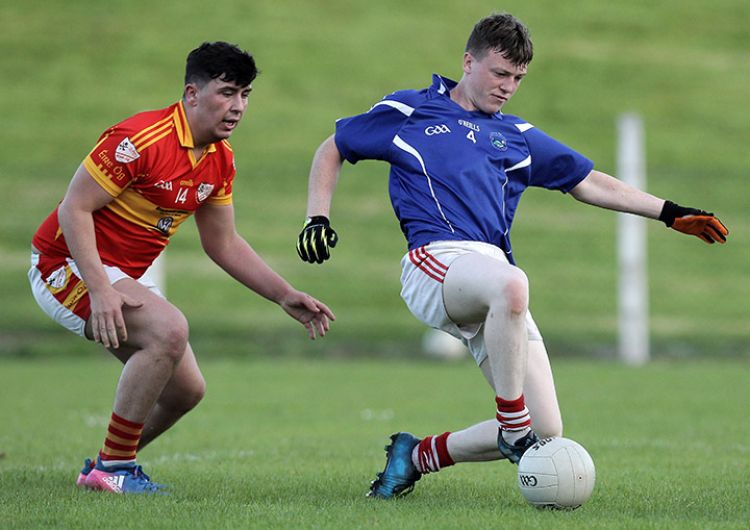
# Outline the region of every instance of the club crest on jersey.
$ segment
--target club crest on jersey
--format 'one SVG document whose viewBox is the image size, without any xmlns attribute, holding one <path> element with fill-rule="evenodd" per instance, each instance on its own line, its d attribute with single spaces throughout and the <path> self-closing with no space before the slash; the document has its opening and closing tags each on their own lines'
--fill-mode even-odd
<svg viewBox="0 0 750 530">
<path fill-rule="evenodd" d="M 493 146 L 494 147 L 501 151 L 506 151 L 508 147 L 506 138 L 499 132 L 491 132 L 490 135 L 490 141 Z"/>
<path fill-rule="evenodd" d="M 126 136 L 120 143 L 117 147 L 115 153 L 115 158 L 118 162 L 125 163 L 129 163 L 139 158 L 140 154 L 135 147 L 131 141 Z"/>
<path fill-rule="evenodd" d="M 69 277 L 67 267 L 63 266 L 58 269 L 49 275 L 45 280 L 48 286 L 53 290 L 59 290 L 65 287 L 68 282 Z"/>
<path fill-rule="evenodd" d="M 159 219 L 155 228 L 165 235 L 169 235 L 169 232 L 172 226 L 174 221 L 173 217 L 166 216 Z"/>
<path fill-rule="evenodd" d="M 196 194 L 198 202 L 202 202 L 206 200 L 210 195 L 214 188 L 214 185 L 206 183 L 202 183 L 198 186 Z"/>
</svg>

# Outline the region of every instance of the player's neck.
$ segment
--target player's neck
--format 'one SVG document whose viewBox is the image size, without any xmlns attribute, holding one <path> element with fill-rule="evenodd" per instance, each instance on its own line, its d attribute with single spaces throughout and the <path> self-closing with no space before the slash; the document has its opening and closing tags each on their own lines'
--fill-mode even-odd
<svg viewBox="0 0 750 530">
<path fill-rule="evenodd" d="M 465 87 L 462 82 L 462 79 L 450 92 L 450 97 L 453 101 L 464 109 L 470 112 L 478 110 L 476 107 L 467 96 Z"/>
</svg>

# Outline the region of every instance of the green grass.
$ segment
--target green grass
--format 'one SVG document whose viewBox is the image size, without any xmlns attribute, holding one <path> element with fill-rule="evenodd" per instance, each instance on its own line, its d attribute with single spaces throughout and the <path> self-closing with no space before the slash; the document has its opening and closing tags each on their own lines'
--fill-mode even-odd
<svg viewBox="0 0 750 530">
<path fill-rule="evenodd" d="M 192 223 L 177 235 L 168 252 L 169 295 L 191 321 L 194 342 L 204 341 L 203 354 L 339 352 L 403 355 L 415 350 L 422 329 L 399 300 L 398 263 L 405 246 L 386 195 L 387 166 L 374 162 L 345 167 L 331 215 L 342 240 L 331 262 L 321 267 L 300 263 L 293 246 L 304 215 L 307 175 L 312 155 L 337 118 L 366 110 L 374 102 L 394 89 L 426 86 L 433 71 L 458 78 L 462 48 L 473 22 L 498 8 L 497 2 L 400 1 L 352 2 L 341 0 L 294 2 L 223 0 L 207 6 L 194 0 L 179 3 L 34 0 L 0 5 L 4 29 L 0 37 L 0 116 L 0 178 L 4 196 L 0 210 L 0 291 L 9 303 L 0 304 L 0 356 L 28 356 L 91 351 L 70 336 L 59 334 L 30 298 L 25 274 L 30 236 L 62 195 L 75 168 L 105 128 L 136 111 L 164 106 L 179 98 L 185 53 L 204 39 L 227 39 L 254 51 L 261 69 L 246 120 L 232 137 L 237 159 L 236 203 L 238 228 L 265 258 L 296 285 L 328 302 L 340 317 L 325 346 L 309 350 L 302 331 L 278 310 L 240 289 L 202 256 Z M 510 0 L 500 7 L 516 13 L 532 30 L 536 54 L 528 76 L 509 109 L 590 156 L 601 170 L 614 171 L 614 123 L 619 112 L 642 112 L 647 128 L 649 190 L 676 201 L 716 211 L 731 229 L 730 243 L 720 249 L 649 224 L 651 323 L 656 355 L 748 354 L 750 287 L 744 274 L 750 255 L 746 209 L 746 142 L 750 112 L 745 100 L 750 77 L 747 31 L 750 6 L 745 0 L 716 0 L 708 9 L 702 1 L 581 1 L 569 6 L 548 0 L 529 2 Z M 531 279 L 531 307 L 552 351 L 611 355 L 616 335 L 615 216 L 557 194 L 531 190 L 521 203 L 513 235 L 516 257 Z"/>
<path fill-rule="evenodd" d="M 467 363 L 383 361 L 212 361 L 203 364 L 209 390 L 203 404 L 141 454 L 142 463 L 155 479 L 172 485 L 171 497 L 125 498 L 76 490 L 73 483 L 83 457 L 92 455 L 102 440 L 119 365 L 110 359 L 78 359 L 38 362 L 6 361 L 0 373 L 0 404 L 0 431 L 0 507 L 3 528 L 86 528 L 107 526 L 114 521 L 119 528 L 493 528 L 708 528 L 746 528 L 750 513 L 746 495 L 750 485 L 748 423 L 741 421 L 750 398 L 747 382 L 750 370 L 745 362 L 657 362 L 638 370 L 607 362 L 553 360 L 567 436 L 581 442 L 592 455 L 597 467 L 597 484 L 591 500 L 575 513 L 540 512 L 527 505 L 516 488 L 514 468 L 504 462 L 459 465 L 422 479 L 411 496 L 395 502 L 375 502 L 363 497 L 370 481 L 384 461 L 382 448 L 391 432 L 405 429 L 421 435 L 459 429 L 492 416 L 494 400 L 478 370 Z"/>
</svg>

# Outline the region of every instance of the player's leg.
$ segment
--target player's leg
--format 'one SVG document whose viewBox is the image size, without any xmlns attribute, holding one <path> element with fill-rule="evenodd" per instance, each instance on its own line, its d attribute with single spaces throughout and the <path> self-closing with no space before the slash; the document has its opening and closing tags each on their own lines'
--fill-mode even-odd
<svg viewBox="0 0 750 530">
<path fill-rule="evenodd" d="M 205 393 L 205 380 L 199 368 L 193 350 L 188 342 L 184 355 L 180 360 L 172 376 L 159 397 L 145 423 L 138 447 L 138 452 L 168 429 L 201 401 Z M 121 346 L 118 350 L 109 350 L 120 359 L 124 364 L 135 351 Z"/>
<path fill-rule="evenodd" d="M 528 363 L 526 380 L 524 388 L 524 393 L 526 397 L 526 403 L 531 416 L 533 430 L 541 437 L 563 436 L 563 423 L 557 397 L 553 374 L 545 344 L 542 340 L 530 340 L 528 346 Z"/>
<path fill-rule="evenodd" d="M 86 486 L 95 489 L 103 489 L 119 493 L 131 491 L 138 492 L 155 490 L 154 486 L 136 463 L 136 454 L 145 423 L 183 356 L 187 346 L 188 328 L 186 320 L 180 311 L 166 300 L 131 278 L 124 278 L 113 284 L 115 288 L 142 302 L 142 306 L 135 308 L 123 307 L 123 314 L 128 332 L 128 338 L 114 354 L 125 363 L 116 390 L 113 410 L 104 445 L 99 454 L 95 468 L 87 475 Z M 88 323 L 86 334 L 91 337 Z"/>
<path fill-rule="evenodd" d="M 460 324 L 482 323 L 484 328 L 484 338 L 492 381 L 496 394 L 497 417 L 499 428 L 497 440 L 500 451 L 513 463 L 517 463 L 524 451 L 537 440 L 536 435 L 530 430 L 531 420 L 523 392 L 527 366 L 528 335 L 526 318 L 528 305 L 528 282 L 524 273 L 518 268 L 496 258 L 477 253 L 470 253 L 457 258 L 449 267 L 444 279 L 443 294 L 446 311 L 453 321 Z"/>
<path fill-rule="evenodd" d="M 446 311 L 454 322 L 461 324 L 483 323 L 485 340 L 493 386 L 497 394 L 504 399 L 512 399 L 522 394 L 527 362 L 527 348 L 526 313 L 528 305 L 528 284 L 525 274 L 519 268 L 481 254 L 473 253 L 458 257 L 450 266 L 444 279 L 443 294 Z"/>
<path fill-rule="evenodd" d="M 531 340 L 528 347 L 528 367 L 524 387 L 524 393 L 532 421 L 532 427 L 537 434 L 543 437 L 562 435 L 562 420 L 556 394 L 552 372 L 544 342 L 540 340 Z M 459 431 L 453 432 L 447 437 L 447 450 L 450 457 L 455 463 L 496 460 L 503 458 L 497 447 L 497 420 L 488 420 Z M 485 359 L 479 366 L 491 387 L 493 383 L 488 361 Z"/>
<path fill-rule="evenodd" d="M 176 368 L 172 377 L 162 392 L 145 424 L 138 448 L 140 450 L 168 429 L 188 412 L 198 405 L 205 394 L 206 383 L 197 363 L 194 353 L 188 342 L 185 353 Z"/>
<path fill-rule="evenodd" d="M 524 393 L 531 418 L 533 430 L 541 437 L 562 436 L 562 422 L 550 364 L 544 342 L 540 340 L 530 340 L 528 347 L 528 365 L 524 388 Z M 497 460 L 505 457 L 499 452 L 497 444 L 497 420 L 488 420 L 450 434 L 447 438 L 447 450 L 452 460 L 458 463 Z M 488 383 L 493 386 L 492 376 L 487 359 L 479 365 Z"/>
<path fill-rule="evenodd" d="M 369 496 L 388 498 L 403 495 L 411 491 L 422 475 L 438 471 L 455 463 L 499 460 L 506 457 L 500 452 L 497 444 L 498 430 L 497 419 L 492 419 L 471 426 L 463 430 L 430 436 L 420 439 L 410 433 L 402 432 L 391 436 L 392 443 L 387 448 L 387 464 L 385 469 L 372 484 Z M 562 435 L 562 422 L 551 369 L 546 349 L 542 340 L 530 340 L 528 346 L 528 367 L 523 389 L 534 431 L 543 437 Z M 483 374 L 494 390 L 494 384 L 489 363 L 486 358 L 480 365 Z"/>
</svg>

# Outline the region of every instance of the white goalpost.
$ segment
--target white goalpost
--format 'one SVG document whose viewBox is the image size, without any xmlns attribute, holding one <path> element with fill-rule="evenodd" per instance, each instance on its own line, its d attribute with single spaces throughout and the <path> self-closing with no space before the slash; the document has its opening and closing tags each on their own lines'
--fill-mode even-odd
<svg viewBox="0 0 750 530">
<path fill-rule="evenodd" d="M 642 365 L 650 360 L 649 306 L 648 291 L 646 219 L 635 215 L 619 213 L 617 235 L 618 273 L 618 356 L 624 362 L 631 365 Z M 621 114 L 618 119 L 617 176 L 623 181 L 641 190 L 646 190 L 646 173 L 644 131 L 642 120 L 637 114 Z"/>
</svg>

